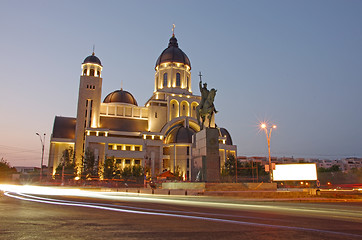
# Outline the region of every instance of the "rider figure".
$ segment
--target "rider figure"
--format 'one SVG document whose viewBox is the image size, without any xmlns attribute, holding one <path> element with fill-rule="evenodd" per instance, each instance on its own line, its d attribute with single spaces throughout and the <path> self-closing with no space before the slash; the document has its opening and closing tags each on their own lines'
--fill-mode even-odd
<svg viewBox="0 0 362 240">
<path fill-rule="evenodd" d="M 202 109 L 207 98 L 209 94 L 209 90 L 207 88 L 207 83 L 203 83 L 203 88 L 202 86 L 202 82 L 200 78 L 199 86 L 201 94 L 201 100 L 199 106 L 200 109 Z"/>
</svg>

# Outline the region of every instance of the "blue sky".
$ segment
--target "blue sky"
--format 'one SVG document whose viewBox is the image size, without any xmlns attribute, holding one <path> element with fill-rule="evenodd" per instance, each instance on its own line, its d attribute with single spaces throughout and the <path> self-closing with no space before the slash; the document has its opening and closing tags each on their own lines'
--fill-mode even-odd
<svg viewBox="0 0 362 240">
<path fill-rule="evenodd" d="M 258 122 L 266 120 L 279 126 L 272 134 L 272 156 L 327 158 L 340 158 L 348 156 L 362 157 L 362 79 L 362 1 L 184 1 L 180 2 L 162 1 L 3 1 L 0 10 L 0 54 L 1 76 L 0 101 L 1 119 L 0 156 L 16 166 L 39 166 L 41 153 L 40 142 L 36 132 L 47 134 L 46 145 L 46 157 L 49 149 L 49 140 L 55 115 L 75 117 L 81 64 L 92 51 L 93 43 L 103 66 L 103 97 L 121 87 L 133 94 L 141 106 L 152 95 L 154 80 L 154 66 L 157 58 L 167 46 L 171 33 L 172 23 L 176 25 L 175 33 L 180 47 L 191 60 L 193 93 L 198 94 L 198 72 L 201 71 L 208 86 L 218 90 L 215 102 L 218 113 L 216 119 L 218 125 L 227 128 L 238 147 L 238 155 L 267 156 L 266 136 L 258 130 Z"/>
</svg>

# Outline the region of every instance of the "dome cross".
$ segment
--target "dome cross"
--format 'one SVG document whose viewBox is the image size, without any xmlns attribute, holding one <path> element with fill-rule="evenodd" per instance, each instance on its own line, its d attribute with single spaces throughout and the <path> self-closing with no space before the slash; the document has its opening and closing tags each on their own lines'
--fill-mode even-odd
<svg viewBox="0 0 362 240">
<path fill-rule="evenodd" d="M 172 36 L 176 36 L 174 34 L 175 27 L 175 24 L 173 24 L 172 31 Z"/>
</svg>

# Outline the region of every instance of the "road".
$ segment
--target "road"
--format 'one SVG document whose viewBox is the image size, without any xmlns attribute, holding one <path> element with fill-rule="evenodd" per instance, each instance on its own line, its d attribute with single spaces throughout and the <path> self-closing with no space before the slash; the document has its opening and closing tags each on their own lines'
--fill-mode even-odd
<svg viewBox="0 0 362 240">
<path fill-rule="evenodd" d="M 48 189 L 44 192 L 30 191 L 18 191 L 6 192 L 4 196 L 0 197 L 0 239 L 261 239 L 265 240 L 275 239 L 362 239 L 362 203 L 309 203 L 246 201 L 233 199 L 187 196 L 162 196 L 90 191 L 64 192 Z"/>
</svg>

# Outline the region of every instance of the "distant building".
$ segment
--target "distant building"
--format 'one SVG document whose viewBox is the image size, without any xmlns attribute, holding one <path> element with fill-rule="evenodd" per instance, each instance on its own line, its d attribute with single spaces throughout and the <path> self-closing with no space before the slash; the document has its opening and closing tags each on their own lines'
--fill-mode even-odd
<svg viewBox="0 0 362 240">
<path fill-rule="evenodd" d="M 116 160 L 117 168 L 122 169 L 128 166 L 138 165 L 151 169 L 151 176 L 156 176 L 164 171 L 170 170 L 174 173 L 177 168 L 182 172 L 184 180 L 192 180 L 197 176 L 191 176 L 192 135 L 200 130 L 196 117 L 196 109 L 202 97 L 193 94 L 191 87 L 191 64 L 189 58 L 178 46 L 177 40 L 173 34 L 167 47 L 156 60 L 153 93 L 144 106 L 139 106 L 134 96 L 129 92 L 123 89 L 116 90 L 108 94 L 103 101 L 101 96 L 103 67 L 100 60 L 94 53 L 85 59 L 82 64 L 79 89 L 77 114 L 76 118 L 55 116 L 53 130 L 50 143 L 49 164 L 50 173 L 54 174 L 57 167 L 61 162 L 62 152 L 69 147 L 75 148 L 75 159 L 77 164 L 81 166 L 85 151 L 90 148 L 94 153 L 98 164 L 102 163 L 105 158 L 113 156 Z M 233 143 L 229 132 L 224 128 L 219 128 L 220 165 L 223 166 L 228 154 L 236 156 L 237 148 Z"/>
<path fill-rule="evenodd" d="M 15 166 L 17 167 L 13 167 L 16 169 L 17 173 L 24 174 L 32 173 L 32 172 L 36 171 L 40 171 L 40 168 L 36 167 L 31 167 Z"/>
<path fill-rule="evenodd" d="M 316 163 L 318 169 L 319 168 L 329 168 L 333 166 L 334 165 L 338 165 L 342 172 L 343 171 L 348 171 L 354 168 L 362 168 L 362 158 L 350 157 L 352 158 L 337 159 L 333 160 L 329 159 L 320 159 L 304 158 L 282 157 L 278 158 L 274 157 L 272 157 L 272 162 L 277 164 L 300 163 Z M 268 165 L 269 163 L 268 158 L 266 157 L 258 157 L 254 156 L 250 157 L 242 156 L 238 156 L 237 159 L 241 162 L 257 162 L 262 164 L 260 165 Z"/>
</svg>

